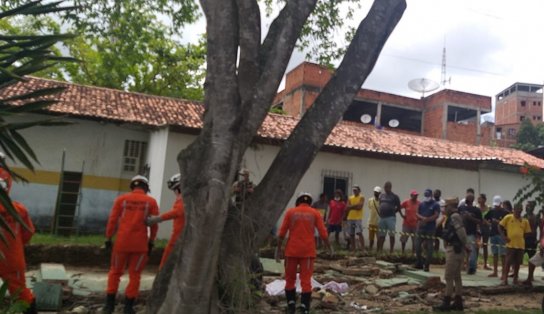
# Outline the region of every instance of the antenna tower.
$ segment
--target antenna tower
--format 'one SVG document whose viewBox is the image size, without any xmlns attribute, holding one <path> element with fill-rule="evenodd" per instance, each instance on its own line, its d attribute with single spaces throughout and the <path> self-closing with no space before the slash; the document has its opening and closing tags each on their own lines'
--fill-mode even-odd
<svg viewBox="0 0 544 314">
<path fill-rule="evenodd" d="M 447 81 L 446 70 L 446 47 L 444 43 L 444 45 L 442 54 L 442 58 L 441 75 L 441 85 L 444 86 L 445 86 L 448 80 Z"/>
</svg>

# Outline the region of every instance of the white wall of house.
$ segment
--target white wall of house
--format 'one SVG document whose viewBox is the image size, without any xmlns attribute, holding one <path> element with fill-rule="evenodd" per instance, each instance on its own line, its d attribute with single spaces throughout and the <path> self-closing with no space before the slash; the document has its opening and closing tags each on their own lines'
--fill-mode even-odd
<svg viewBox="0 0 544 314">
<path fill-rule="evenodd" d="M 62 119 L 74 123 L 70 125 L 54 127 L 34 127 L 21 132 L 35 152 L 40 163 L 36 167 L 36 177 L 29 176 L 30 184 L 15 183 L 12 192 L 12 197 L 24 203 L 28 208 L 32 217 L 39 227 L 48 227 L 54 212 L 59 184 L 59 175 L 61 168 L 63 151 L 65 151 L 65 170 L 80 172 L 84 164 L 79 223 L 85 227 L 81 230 L 103 228 L 114 198 L 127 189 L 126 180 L 134 176 L 137 172 L 123 171 L 123 153 L 125 140 L 131 140 L 145 142 L 149 141 L 149 131 L 139 127 L 86 120 L 74 119 Z M 42 119 L 51 119 L 51 116 L 39 115 L 26 115 L 10 119 L 10 121 L 24 121 Z M 23 166 L 14 164 L 17 169 Z"/>
</svg>

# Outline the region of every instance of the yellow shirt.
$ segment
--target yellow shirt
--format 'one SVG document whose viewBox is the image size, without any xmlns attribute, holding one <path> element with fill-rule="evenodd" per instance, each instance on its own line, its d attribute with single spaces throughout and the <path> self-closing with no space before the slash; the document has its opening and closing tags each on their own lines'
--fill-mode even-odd
<svg viewBox="0 0 544 314">
<path fill-rule="evenodd" d="M 379 200 L 374 197 L 373 197 L 368 201 L 369 213 L 370 211 L 369 225 L 373 225 L 377 226 L 378 225 L 379 217 L 378 213 L 379 209 Z"/>
<path fill-rule="evenodd" d="M 357 196 L 353 195 L 349 197 L 348 201 L 347 206 L 354 205 L 360 203 L 362 204 L 362 208 L 360 210 L 354 209 L 349 210 L 348 217 L 347 215 L 347 220 L 362 220 L 363 216 L 364 200 L 365 200 L 364 195 L 360 194 Z"/>
<path fill-rule="evenodd" d="M 511 239 L 506 245 L 507 248 L 520 249 L 525 249 L 524 235 L 531 232 L 531 229 L 528 220 L 524 218 L 516 219 L 513 214 L 508 214 L 499 223 L 506 231 L 507 238 Z"/>
</svg>

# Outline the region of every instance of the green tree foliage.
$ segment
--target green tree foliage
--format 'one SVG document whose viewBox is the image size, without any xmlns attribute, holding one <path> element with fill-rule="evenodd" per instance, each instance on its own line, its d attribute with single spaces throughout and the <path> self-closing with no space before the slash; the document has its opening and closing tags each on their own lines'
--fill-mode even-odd
<svg viewBox="0 0 544 314">
<path fill-rule="evenodd" d="M 544 124 L 540 123 L 535 126 L 530 120 L 526 119 L 522 123 L 519 130 L 517 136 L 517 143 L 513 147 L 524 151 L 529 151 L 537 148 L 544 145 Z"/>
<path fill-rule="evenodd" d="M 74 60 L 70 58 L 56 56 L 53 50 L 54 45 L 60 41 L 71 38 L 71 35 L 55 34 L 44 35 L 8 34 L 0 32 L 0 88 L 24 80 L 24 76 L 46 71 L 51 68 L 55 68 L 61 62 Z M 0 99 L 0 146 L 7 157 L 12 160 L 18 161 L 31 170 L 35 169 L 33 163 L 38 161 L 32 149 L 21 135 L 20 130 L 39 125 L 46 126 L 65 124 L 53 120 L 16 123 L 7 122 L 6 118 L 23 113 L 42 109 L 56 102 L 50 96 L 62 90 L 62 88 L 46 88 L 23 94 L 11 96 L 7 98 Z M 23 16 L 37 16 L 52 12 L 69 9 L 68 7 L 61 7 L 59 3 L 43 4 L 39 0 L 24 5 L 0 12 L 0 25 L 4 25 L 6 19 Z M 25 224 L 16 213 L 6 192 L 0 188 L 0 204 L 24 226 Z M 13 232 L 3 217 L 0 215 L 0 229 L 6 230 L 13 236 Z M 0 166 L 10 172 L 11 172 L 4 159 L 0 157 Z M 6 242 L 6 235 L 0 231 L 0 240 Z M 15 178 L 19 177 L 12 173 Z M 19 106 L 11 106 L 15 104 Z"/>
<path fill-rule="evenodd" d="M 514 198 L 514 202 L 519 203 L 527 201 L 535 201 L 535 204 L 538 205 L 544 206 L 544 172 L 540 169 L 526 165 L 520 169 L 523 171 L 521 172 L 526 174 L 526 178 L 529 182 L 524 186 L 518 190 Z"/>
<path fill-rule="evenodd" d="M 16 32 L 31 25 L 34 32 L 49 28 L 66 29 L 81 36 L 66 43 L 64 49 L 71 56 L 84 62 L 64 65 L 60 72 L 55 72 L 53 76 L 46 72 L 44 76 L 57 78 L 79 83 L 158 95 L 177 97 L 199 100 L 203 98 L 202 85 L 205 73 L 204 67 L 206 52 L 204 38 L 195 44 L 181 44 L 181 34 L 176 31 L 188 23 L 193 23 L 200 15 L 196 2 L 187 0 L 173 1 L 130 0 L 110 1 L 106 0 L 90 1 L 77 0 L 72 2 L 80 9 L 70 12 L 61 12 L 56 18 L 48 23 L 38 22 L 34 19 L 16 20 L 6 25 L 0 25 L 0 29 Z M 4 6 L 12 5 L 18 1 L 3 1 Z"/>
</svg>

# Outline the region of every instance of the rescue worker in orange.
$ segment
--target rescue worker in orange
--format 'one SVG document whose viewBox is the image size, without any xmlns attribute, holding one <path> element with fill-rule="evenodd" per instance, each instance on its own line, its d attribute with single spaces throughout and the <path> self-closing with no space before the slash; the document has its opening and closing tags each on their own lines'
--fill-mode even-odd
<svg viewBox="0 0 544 314">
<path fill-rule="evenodd" d="M 7 209 L 0 205 L 0 214 L 10 227 L 14 233 L 14 237 L 6 229 L 0 229 L 5 238 L 7 243 L 0 241 L 0 251 L 3 255 L 0 259 L 0 278 L 8 284 L 8 290 L 11 296 L 16 296 L 22 301 L 28 304 L 29 308 L 23 313 L 28 314 L 33 314 L 37 313 L 36 304 L 35 299 L 30 289 L 26 287 L 25 271 L 26 265 L 24 253 L 24 245 L 29 242 L 35 230 L 27 210 L 24 205 L 16 201 L 12 201 L 13 206 L 22 220 L 28 228 L 24 228 L 15 218 L 8 213 Z M 12 179 L 10 174 L 4 169 L 0 167 L 0 186 L 8 195 L 11 188 Z"/>
<path fill-rule="evenodd" d="M 278 235 L 278 245 L 276 249 L 276 261 L 279 262 L 282 254 L 282 245 L 286 236 L 287 232 L 289 232 L 284 254 L 285 258 L 285 280 L 286 278 L 285 292 L 288 304 L 287 313 L 296 313 L 296 292 L 295 288 L 297 269 L 300 268 L 300 280 L 302 289 L 301 298 L 301 304 L 299 308 L 301 313 L 309 313 L 312 289 L 311 280 L 316 252 L 314 236 L 314 230 L 317 229 L 320 236 L 328 250 L 333 254 L 332 248 L 328 240 L 328 235 L 321 216 L 317 210 L 309 206 L 312 204 L 312 196 L 308 193 L 301 193 L 296 200 L 296 207 L 289 209 L 286 213 Z"/>
<path fill-rule="evenodd" d="M 113 313 L 115 306 L 115 299 L 121 277 L 127 267 L 129 274 L 129 282 L 125 291 L 125 304 L 124 313 L 135 313 L 133 306 L 139 293 L 140 277 L 153 247 L 153 241 L 155 240 L 158 229 L 157 225 L 150 227 L 150 233 L 148 238 L 148 227 L 145 220 L 152 215 L 158 215 L 159 211 L 156 200 L 152 197 L 147 195 L 149 191 L 149 184 L 146 177 L 138 175 L 132 178 L 130 185 L 131 192 L 121 195 L 115 199 L 109 218 L 105 234 L 108 239 L 105 243 L 107 251 L 113 249 L 111 256 L 111 267 L 108 275 L 107 296 L 104 313 Z M 115 244 L 112 244 L 112 236 L 116 235 Z"/>
<path fill-rule="evenodd" d="M 164 250 L 160 265 L 160 268 L 162 268 L 171 252 L 177 240 L 182 233 L 185 225 L 185 217 L 184 206 L 181 194 L 180 185 L 180 181 L 181 177 L 180 174 L 176 174 L 167 181 L 167 187 L 175 193 L 176 198 L 171 210 L 158 216 L 150 216 L 147 220 L 147 225 L 150 226 L 168 220 L 173 220 L 173 229 L 171 237 L 165 249 Z"/>
</svg>

